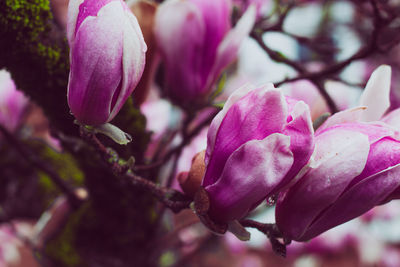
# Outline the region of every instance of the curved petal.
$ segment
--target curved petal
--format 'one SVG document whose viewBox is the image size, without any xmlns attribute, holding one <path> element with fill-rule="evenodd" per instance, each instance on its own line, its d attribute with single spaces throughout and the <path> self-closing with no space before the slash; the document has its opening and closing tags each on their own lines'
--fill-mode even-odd
<svg viewBox="0 0 400 267">
<path fill-rule="evenodd" d="M 228 0 L 188 0 L 199 8 L 202 15 L 205 27 L 205 36 L 202 50 L 197 52 L 200 62 L 200 68 L 201 76 L 204 80 L 201 82 L 205 85 L 209 76 L 216 59 L 217 49 L 222 40 L 230 28 L 230 20 L 231 2 Z M 202 93 L 206 93 L 209 88 L 204 86 Z"/>
<path fill-rule="evenodd" d="M 366 87 L 363 92 L 360 99 L 360 105 L 368 107 L 367 108 L 366 112 L 363 113 L 362 118 L 363 121 L 372 121 L 379 120 L 390 106 L 390 95 L 391 73 L 391 67 L 387 65 L 381 65 L 372 73 L 370 78 L 367 83 Z"/>
<path fill-rule="evenodd" d="M 214 220 L 225 222 L 240 218 L 246 215 L 249 210 L 256 204 L 266 197 L 283 178 L 292 166 L 293 160 L 293 155 L 290 150 L 290 137 L 276 133 L 270 135 L 262 140 L 252 140 L 244 144 L 234 152 L 232 154 L 227 161 L 220 179 L 214 184 L 206 187 L 210 198 L 210 214 Z"/>
<path fill-rule="evenodd" d="M 362 115 L 366 110 L 366 107 L 356 107 L 354 108 L 353 108 L 338 112 L 329 117 L 317 130 L 316 133 L 317 134 L 321 132 L 326 129 L 339 124 L 358 122 L 361 121 Z"/>
<path fill-rule="evenodd" d="M 320 213 L 322 211 L 337 200 L 352 179 L 361 173 L 365 166 L 370 148 L 367 136 L 357 132 L 339 129 L 335 129 L 324 133 L 316 137 L 316 145 L 309 171 L 294 185 L 279 197 L 276 209 L 276 221 L 279 228 L 283 233 L 285 237 L 295 240 L 301 239 L 306 230 Z"/>
<path fill-rule="evenodd" d="M 87 0 L 82 2 L 79 6 L 79 12 L 76 18 L 76 22 L 75 29 L 74 33 L 76 34 L 77 31 L 82 23 L 87 17 L 91 16 L 96 17 L 101 9 L 106 5 L 113 1 L 117 1 L 121 4 L 120 0 Z"/>
<path fill-rule="evenodd" d="M 68 87 L 68 102 L 71 110 L 75 117 L 82 123 L 93 125 L 103 124 L 109 120 L 112 97 L 121 84 L 122 65 L 123 33 L 123 20 L 115 19 L 115 14 L 123 14 L 123 8 L 119 2 L 113 1 L 101 9 L 97 17 L 88 17 L 81 25 L 77 32 L 73 47 L 71 47 L 71 60 L 70 77 Z"/>
<path fill-rule="evenodd" d="M 393 129 L 381 122 L 375 122 L 365 123 L 359 122 L 361 123 L 346 123 L 335 125 L 327 129 L 321 131 L 317 131 L 316 136 L 320 135 L 326 132 L 333 131 L 336 129 L 347 130 L 361 133 L 367 135 L 369 139 L 370 144 L 371 144 L 385 137 L 394 137 L 398 134 L 395 129 Z"/>
<path fill-rule="evenodd" d="M 362 173 L 357 177 L 353 179 L 349 186 L 350 187 L 372 175 L 382 171 L 396 165 L 400 163 L 400 141 L 394 139 L 390 137 L 385 137 L 372 144 L 370 150 L 367 162 L 365 167 Z"/>
<path fill-rule="evenodd" d="M 216 59 L 212 68 L 211 74 L 207 82 L 207 87 L 211 87 L 211 86 L 218 78 L 222 70 L 236 58 L 240 46 L 243 40 L 248 36 L 252 29 L 254 25 L 256 17 L 256 10 L 255 6 L 251 5 L 236 25 L 226 36 L 222 41 L 218 47 Z"/>
<path fill-rule="evenodd" d="M 246 142 L 253 139 L 260 140 L 273 133 L 281 132 L 286 121 L 287 113 L 287 105 L 282 93 L 278 90 L 270 90 L 266 87 L 254 89 L 230 107 L 219 127 L 215 141 L 213 152 L 208 163 L 207 170 L 203 182 L 203 186 L 207 186 L 214 183 L 220 177 L 226 161 L 231 154 L 240 146 Z"/>
<path fill-rule="evenodd" d="M 361 215 L 375 206 L 380 205 L 383 201 L 387 201 L 387 197 L 397 188 L 400 186 L 400 164 L 399 164 L 367 178 L 347 191 L 317 220 L 313 224 L 301 238 L 299 241 L 304 241 L 308 240 L 333 227 L 343 223 Z"/>
<path fill-rule="evenodd" d="M 295 104 L 291 113 L 292 120 L 287 124 L 282 133 L 290 137 L 290 149 L 294 156 L 294 161 L 293 165 L 291 169 L 286 176 L 282 181 L 279 186 L 276 187 L 275 192 L 278 192 L 283 187 L 290 183 L 299 171 L 306 165 L 310 158 L 313 152 L 314 148 L 314 133 L 309 107 L 302 101 L 300 101 Z"/>
<path fill-rule="evenodd" d="M 145 64 L 145 55 L 147 47 L 137 20 L 135 16 L 129 10 L 125 10 L 125 17 L 123 31 L 123 48 L 122 65 L 123 69 L 122 76 L 122 86 L 120 92 L 118 94 L 112 97 L 117 100 L 112 104 L 110 115 L 108 121 L 112 120 L 122 107 L 127 99 L 138 84 L 143 73 Z"/>
<path fill-rule="evenodd" d="M 85 0 L 70 0 L 68 4 L 67 23 L 67 38 L 69 42 L 69 45 L 71 48 L 74 42 L 76 29 L 76 24 L 79 11 L 79 8 L 80 4 Z"/>
<path fill-rule="evenodd" d="M 205 158 L 205 162 L 208 166 L 209 159 L 212 153 L 214 148 L 215 140 L 218 130 L 223 119 L 231 106 L 248 93 L 255 87 L 250 84 L 246 84 L 241 87 L 233 92 L 229 97 L 225 103 L 222 110 L 218 113 L 212 121 L 209 128 L 207 135 L 207 148 Z M 274 87 L 271 83 L 264 86 L 265 88 L 274 89 Z"/>
</svg>

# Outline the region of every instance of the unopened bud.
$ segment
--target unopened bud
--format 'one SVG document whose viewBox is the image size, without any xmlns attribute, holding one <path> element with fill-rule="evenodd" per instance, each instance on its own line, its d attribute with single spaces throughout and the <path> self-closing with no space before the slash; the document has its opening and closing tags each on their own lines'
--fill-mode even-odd
<svg viewBox="0 0 400 267">
<path fill-rule="evenodd" d="M 179 173 L 178 180 L 180 185 L 183 191 L 188 195 L 192 197 L 194 197 L 194 196 L 200 187 L 205 171 L 205 162 L 204 164 L 205 151 L 203 151 L 198 153 L 194 156 L 192 161 L 192 165 L 189 172 L 184 172 L 180 174 Z"/>
</svg>

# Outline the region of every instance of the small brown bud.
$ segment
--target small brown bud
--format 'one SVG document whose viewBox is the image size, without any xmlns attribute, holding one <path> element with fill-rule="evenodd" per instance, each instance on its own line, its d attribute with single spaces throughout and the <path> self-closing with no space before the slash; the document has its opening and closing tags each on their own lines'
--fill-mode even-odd
<svg viewBox="0 0 400 267">
<path fill-rule="evenodd" d="M 199 187 L 199 188 L 194 197 L 194 205 L 196 213 L 200 215 L 204 215 L 208 212 L 210 205 L 210 203 L 207 191 L 202 187 Z"/>
<path fill-rule="evenodd" d="M 205 162 L 204 164 L 205 151 L 202 151 L 197 154 L 193 157 L 192 164 L 191 168 L 189 172 L 179 174 L 178 179 L 179 182 L 182 189 L 188 196 L 193 197 L 194 197 L 196 193 L 199 189 L 204 175 L 205 173 Z"/>
</svg>

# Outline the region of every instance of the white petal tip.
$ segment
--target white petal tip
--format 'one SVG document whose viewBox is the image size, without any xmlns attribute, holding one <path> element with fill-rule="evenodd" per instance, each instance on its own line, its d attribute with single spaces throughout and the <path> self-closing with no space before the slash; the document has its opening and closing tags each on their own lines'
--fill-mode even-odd
<svg viewBox="0 0 400 267">
<path fill-rule="evenodd" d="M 236 220 L 235 220 L 228 223 L 228 231 L 234 234 L 239 240 L 244 241 L 249 241 L 251 236 L 250 232 L 249 232 Z"/>
<path fill-rule="evenodd" d="M 132 141 L 132 137 L 127 133 L 126 133 L 117 127 L 109 123 L 108 123 L 97 126 L 93 126 L 93 130 L 96 132 L 101 133 L 107 136 L 113 140 L 115 142 L 121 145 L 126 145 L 130 142 Z"/>
</svg>

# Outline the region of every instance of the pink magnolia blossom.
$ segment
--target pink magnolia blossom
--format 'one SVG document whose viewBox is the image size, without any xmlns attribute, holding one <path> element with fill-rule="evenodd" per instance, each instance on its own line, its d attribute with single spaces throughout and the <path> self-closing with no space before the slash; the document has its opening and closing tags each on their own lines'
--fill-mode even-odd
<svg viewBox="0 0 400 267">
<path fill-rule="evenodd" d="M 328 119 L 315 133 L 315 150 L 308 169 L 296 184 L 279 197 L 276 209 L 276 220 L 279 228 L 287 238 L 299 241 L 306 241 L 333 227 L 359 216 L 376 206 L 399 197 L 400 175 L 400 133 L 394 128 L 382 122 L 378 121 L 389 107 L 390 73 L 390 67 L 381 65 L 371 76 L 359 102 L 365 107 L 354 108 L 337 113 Z"/>
<path fill-rule="evenodd" d="M 297 183 L 286 192 L 280 196 L 276 209 L 276 221 L 279 228 L 286 237 L 298 241 L 306 241 L 333 227 L 359 216 L 377 205 L 382 204 L 392 199 L 396 189 L 400 184 L 400 142 L 396 137 L 399 133 L 383 124 L 373 123 L 362 123 L 356 122 L 333 125 L 317 131 L 315 137 L 316 145 L 310 167 Z"/>
<path fill-rule="evenodd" d="M 291 182 L 310 157 L 314 146 L 312 125 L 308 107 L 304 102 L 284 97 L 280 91 L 274 88 L 272 84 L 257 88 L 244 86 L 233 93 L 226 102 L 222 111 L 215 117 L 210 126 L 208 133 L 207 148 L 205 157 L 206 171 L 202 184 L 209 195 L 210 201 L 210 215 L 215 221 L 226 222 L 241 218 L 254 208 L 264 199 L 274 195 Z"/>
<path fill-rule="evenodd" d="M 0 70 L 0 124 L 4 126 L 7 130 L 11 132 L 15 131 L 21 122 L 22 116 L 25 110 L 28 103 L 28 100 L 22 92 L 17 90 L 14 82 L 11 78 L 10 74 L 5 70 Z"/>
<path fill-rule="evenodd" d="M 134 89 L 141 77 L 144 68 L 146 47 L 138 22 L 125 3 L 121 0 L 71 0 L 69 4 L 67 34 L 70 47 L 70 72 L 68 88 L 68 101 L 71 111 L 79 122 L 90 125 L 98 125 L 106 123 L 114 118 Z"/>
<path fill-rule="evenodd" d="M 165 75 L 165 84 L 168 96 L 176 103 L 190 108 L 194 103 L 202 103 L 221 73 L 224 68 L 235 59 L 241 42 L 249 33 L 255 21 L 255 8 L 251 6 L 238 22 L 235 28 L 231 29 L 230 22 L 231 0 L 187 0 L 179 1 L 169 0 L 160 6 L 156 15 L 155 33 L 163 60 Z"/>
</svg>

